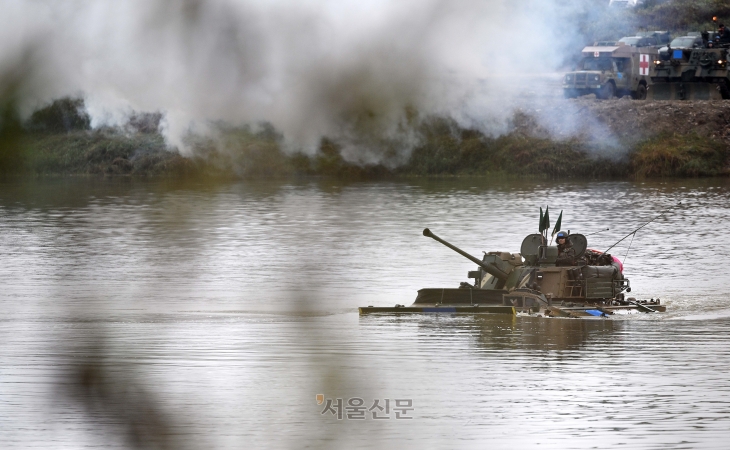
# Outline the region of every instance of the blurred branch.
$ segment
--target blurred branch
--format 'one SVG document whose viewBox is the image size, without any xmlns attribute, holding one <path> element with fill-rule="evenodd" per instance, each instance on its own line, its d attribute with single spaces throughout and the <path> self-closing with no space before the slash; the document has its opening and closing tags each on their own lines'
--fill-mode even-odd
<svg viewBox="0 0 730 450">
<path fill-rule="evenodd" d="M 32 71 L 31 56 L 32 50 L 27 50 L 17 59 L 0 67 L 0 173 L 4 174 L 15 171 L 21 167 L 23 163 L 22 139 L 24 134 L 21 118 L 19 112 L 19 106 L 21 102 L 25 85 Z"/>
<path fill-rule="evenodd" d="M 109 350 L 101 344 L 91 349 L 83 349 L 84 362 L 75 365 L 66 384 L 69 388 L 67 392 L 72 401 L 78 402 L 84 406 L 91 423 L 98 422 L 100 417 L 111 417 L 116 425 L 121 426 L 121 434 L 131 448 L 140 449 L 178 449 L 183 448 L 173 432 L 173 421 L 158 403 L 153 394 L 145 390 L 135 376 L 131 368 L 124 364 L 108 361 Z"/>
</svg>

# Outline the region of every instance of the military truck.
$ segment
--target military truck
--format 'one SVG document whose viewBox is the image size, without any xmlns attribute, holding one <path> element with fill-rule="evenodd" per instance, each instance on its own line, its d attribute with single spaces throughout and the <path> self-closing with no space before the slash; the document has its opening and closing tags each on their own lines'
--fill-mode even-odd
<svg viewBox="0 0 730 450">
<path fill-rule="evenodd" d="M 596 45 L 585 47 L 582 51 L 582 58 L 577 66 L 576 70 L 565 74 L 562 85 L 565 98 L 575 98 L 582 95 L 595 94 L 598 98 L 607 99 L 617 96 L 630 95 L 633 99 L 644 100 L 647 96 L 647 90 L 650 83 L 650 70 L 658 54 L 656 47 L 638 47 L 619 42 L 614 45 Z"/>
<path fill-rule="evenodd" d="M 720 43 L 713 32 L 702 32 L 702 46 L 690 48 L 668 48 L 660 54 L 660 57 L 654 60 L 651 75 L 652 85 L 650 89 L 650 98 L 657 100 L 693 100 L 730 99 L 730 72 L 728 72 L 728 60 L 730 43 Z"/>
<path fill-rule="evenodd" d="M 647 37 L 652 37 L 656 38 L 659 45 L 663 45 L 668 43 L 672 40 L 670 31 L 663 31 L 655 30 L 653 31 L 648 31 L 638 32 L 636 36 Z"/>
</svg>

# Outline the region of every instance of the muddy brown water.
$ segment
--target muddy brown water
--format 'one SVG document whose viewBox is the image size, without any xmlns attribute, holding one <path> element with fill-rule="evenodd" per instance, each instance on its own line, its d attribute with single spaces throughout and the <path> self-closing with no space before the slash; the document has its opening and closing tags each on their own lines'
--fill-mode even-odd
<svg viewBox="0 0 730 450">
<path fill-rule="evenodd" d="M 730 179 L 635 182 L 549 182 L 466 179 L 360 183 L 323 181 L 192 184 L 138 180 L 56 179 L 0 183 L 0 252 L 2 256 L 0 336 L 0 447 L 5 448 L 480 448 L 622 448 L 643 449 L 726 448 L 730 439 L 730 292 L 728 266 L 730 251 Z M 457 287 L 474 264 L 420 234 L 424 227 L 474 255 L 491 250 L 518 251 L 522 238 L 537 228 L 539 206 L 549 205 L 553 224 L 562 208 L 564 229 L 586 234 L 610 228 L 589 238 L 589 246 L 602 249 L 677 202 L 683 205 L 640 231 L 613 252 L 623 260 L 636 298 L 662 298 L 670 312 L 611 320 L 544 319 L 523 317 L 430 315 L 402 317 L 358 317 L 356 306 L 410 304 L 421 287 Z M 365 405 L 364 420 L 343 407 Z M 334 409 L 342 398 L 343 419 L 325 409 Z"/>
</svg>

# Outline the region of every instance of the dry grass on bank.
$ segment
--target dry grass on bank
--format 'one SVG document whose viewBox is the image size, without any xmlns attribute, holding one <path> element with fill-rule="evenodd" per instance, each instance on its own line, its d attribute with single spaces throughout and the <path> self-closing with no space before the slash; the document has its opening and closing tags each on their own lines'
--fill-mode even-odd
<svg viewBox="0 0 730 450">
<path fill-rule="evenodd" d="M 730 155 L 730 102 L 641 102 L 622 99 L 606 101 L 585 98 L 569 102 L 583 114 L 592 116 L 591 125 L 609 131 L 613 138 L 610 146 L 603 149 L 587 127 L 581 135 L 556 138 L 540 128 L 531 111 L 522 111 L 513 119 L 513 131 L 499 137 L 491 137 L 474 130 L 461 129 L 451 120 L 436 118 L 422 120 L 418 130 L 422 138 L 405 164 L 393 169 L 378 165 L 363 166 L 344 160 L 336 143 L 324 138 L 316 155 L 290 154 L 282 149 L 280 136 L 270 127 L 255 131 L 247 127 L 221 127 L 215 137 L 190 136 L 188 142 L 191 155 L 185 157 L 167 147 L 160 133 L 110 129 L 51 132 L 16 131 L 2 148 L 15 148 L 15 153 L 3 153 L 5 171 L 18 174 L 53 175 L 81 174 L 185 177 L 190 176 L 208 176 L 220 178 L 266 178 L 299 176 L 326 176 L 361 179 L 401 176 L 482 176 L 501 175 L 561 178 L 689 177 L 727 175 Z M 554 114 L 557 118 L 566 105 L 554 104 Z"/>
<path fill-rule="evenodd" d="M 730 171 L 728 165 L 728 147 L 721 142 L 694 133 L 687 135 L 666 134 L 642 143 L 631 156 L 631 169 L 635 177 L 640 178 L 677 176 L 686 177 L 728 175 Z"/>
<path fill-rule="evenodd" d="M 169 174 L 182 175 L 196 171 L 195 162 L 167 149 L 163 137 L 158 134 L 145 134 L 129 135 L 107 130 L 79 131 L 57 134 L 33 134 L 25 136 L 23 150 L 26 171 L 39 175 L 99 174 L 114 175 L 165 175 Z"/>
</svg>

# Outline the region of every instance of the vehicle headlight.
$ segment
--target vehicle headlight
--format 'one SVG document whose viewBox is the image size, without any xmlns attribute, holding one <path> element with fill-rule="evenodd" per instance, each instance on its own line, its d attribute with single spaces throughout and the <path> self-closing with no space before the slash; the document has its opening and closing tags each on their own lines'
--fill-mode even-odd
<svg viewBox="0 0 730 450">
<path fill-rule="evenodd" d="M 594 75 L 593 78 L 594 81 L 599 81 L 600 77 L 598 75 Z"/>
</svg>

